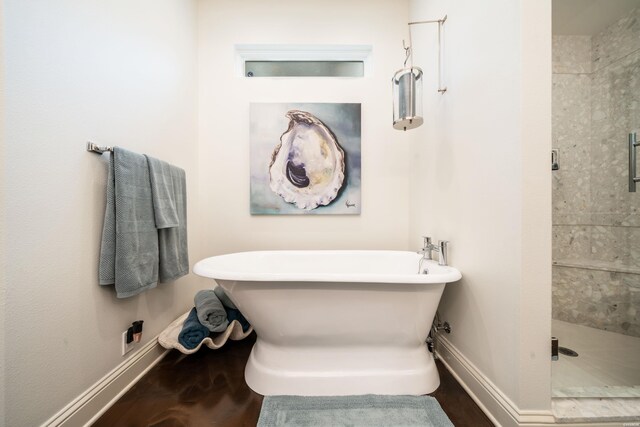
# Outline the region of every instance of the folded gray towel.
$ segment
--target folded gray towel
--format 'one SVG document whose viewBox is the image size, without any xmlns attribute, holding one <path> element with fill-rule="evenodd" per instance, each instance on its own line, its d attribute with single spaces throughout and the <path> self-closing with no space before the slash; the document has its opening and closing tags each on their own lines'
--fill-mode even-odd
<svg viewBox="0 0 640 427">
<path fill-rule="evenodd" d="M 189 273 L 189 267 L 187 237 L 186 178 L 184 170 L 152 157 L 146 156 L 148 164 L 155 221 L 155 225 L 158 230 L 159 248 L 159 278 L 162 283 L 172 281 Z"/>
<path fill-rule="evenodd" d="M 197 316 L 201 324 L 207 327 L 212 332 L 223 332 L 228 326 L 227 314 L 223 305 L 212 290 L 201 290 L 195 295 L 194 300 L 195 307 L 197 312 Z"/>
<path fill-rule="evenodd" d="M 156 229 L 147 161 L 144 156 L 115 147 L 110 159 L 107 187 L 107 199 L 101 246 L 99 269 L 99 284 L 104 285 L 115 284 L 118 299 L 129 297 L 156 286 L 158 279 L 158 233 Z"/>
<path fill-rule="evenodd" d="M 219 286 L 217 286 L 214 290 L 215 294 L 222 303 L 225 306 L 232 309 L 237 309 L 236 305 L 232 302 L 226 294 L 224 290 Z"/>
</svg>

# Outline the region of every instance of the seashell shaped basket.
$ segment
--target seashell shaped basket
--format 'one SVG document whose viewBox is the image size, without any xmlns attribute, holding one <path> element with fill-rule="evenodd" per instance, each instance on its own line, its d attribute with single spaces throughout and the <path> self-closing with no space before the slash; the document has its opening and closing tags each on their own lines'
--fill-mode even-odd
<svg viewBox="0 0 640 427">
<path fill-rule="evenodd" d="M 167 349 L 176 349 L 182 353 L 187 354 L 191 354 L 196 352 L 204 345 L 211 349 L 217 349 L 222 347 L 229 339 L 237 341 L 246 338 L 253 330 L 252 326 L 245 333 L 241 325 L 237 320 L 233 320 L 229 325 L 225 331 L 213 337 L 206 337 L 195 349 L 188 349 L 181 345 L 178 340 L 179 333 L 182 329 L 185 320 L 189 314 L 189 311 L 178 318 L 167 327 L 158 337 L 158 343 L 163 347 Z"/>
<path fill-rule="evenodd" d="M 290 119 L 288 128 L 281 136 L 280 143 L 274 150 L 269 168 L 270 180 L 270 188 L 287 202 L 294 204 L 298 209 L 310 210 L 327 205 L 334 200 L 344 185 L 345 177 L 345 157 L 343 149 L 339 144 L 335 135 L 323 122 L 309 112 L 298 110 L 289 110 L 285 116 Z"/>
</svg>

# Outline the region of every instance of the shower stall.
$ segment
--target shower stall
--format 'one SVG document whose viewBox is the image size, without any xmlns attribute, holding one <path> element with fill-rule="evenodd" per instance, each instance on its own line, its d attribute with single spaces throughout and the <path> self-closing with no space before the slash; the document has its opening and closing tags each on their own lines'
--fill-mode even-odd
<svg viewBox="0 0 640 427">
<path fill-rule="evenodd" d="M 635 135 L 640 134 L 640 1 L 614 0 L 599 1 L 554 0 L 553 71 L 553 265 L 552 334 L 559 339 L 560 359 L 552 363 L 552 396 L 557 397 L 640 397 L 640 182 L 634 192 L 637 159 Z"/>
</svg>

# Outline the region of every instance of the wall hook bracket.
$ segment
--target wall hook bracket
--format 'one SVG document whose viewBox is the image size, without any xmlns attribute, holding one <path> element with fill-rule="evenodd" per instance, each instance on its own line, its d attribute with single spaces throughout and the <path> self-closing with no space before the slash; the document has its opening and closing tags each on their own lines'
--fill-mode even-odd
<svg viewBox="0 0 640 427">
<path fill-rule="evenodd" d="M 87 142 L 86 149 L 87 151 L 96 153 L 101 154 L 105 152 L 113 152 L 113 147 L 109 146 L 100 146 L 92 142 Z"/>
<path fill-rule="evenodd" d="M 411 54 L 411 46 L 406 46 L 405 41 L 403 38 L 403 47 L 405 51 L 405 55 L 406 55 L 404 62 L 404 67 L 406 67 L 407 62 L 410 58 Z"/>
<path fill-rule="evenodd" d="M 443 26 L 446 21 L 448 16 L 446 14 L 443 18 L 435 20 L 412 21 L 408 23 L 409 29 L 409 47 L 404 47 L 404 39 L 403 42 L 403 46 L 408 53 L 407 54 L 407 59 L 405 59 L 405 67 L 408 58 L 411 56 L 411 66 L 413 66 L 412 61 L 412 46 L 411 27 L 412 25 L 427 24 L 437 24 L 438 26 L 438 92 L 443 94 L 447 91 L 447 87 L 442 83 L 443 65 Z"/>
</svg>

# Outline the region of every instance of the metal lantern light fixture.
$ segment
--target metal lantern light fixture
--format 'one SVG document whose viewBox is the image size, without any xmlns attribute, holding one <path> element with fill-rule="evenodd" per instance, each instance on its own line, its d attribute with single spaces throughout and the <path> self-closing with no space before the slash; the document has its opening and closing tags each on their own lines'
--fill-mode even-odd
<svg viewBox="0 0 640 427">
<path fill-rule="evenodd" d="M 400 69 L 394 75 L 392 80 L 393 84 L 393 101 L 394 105 L 393 114 L 393 127 L 398 130 L 403 130 L 412 129 L 423 124 L 422 109 L 422 95 L 423 73 L 422 69 L 412 66 Z M 410 48 L 405 48 L 408 52 Z"/>
<path fill-rule="evenodd" d="M 447 18 L 446 15 L 443 19 L 438 20 L 409 22 L 409 46 L 405 46 L 403 40 L 403 45 L 406 55 L 403 68 L 397 71 L 392 78 L 393 100 L 393 127 L 398 130 L 406 130 L 415 128 L 423 124 L 422 97 L 422 89 L 424 76 L 421 68 L 413 66 L 412 57 L 411 25 L 433 23 L 438 23 L 438 42 L 439 46 L 438 55 L 438 92 L 442 93 L 446 92 L 447 88 L 442 86 L 441 76 L 442 72 L 442 62 L 441 58 L 442 48 L 442 39 L 441 35 L 442 27 Z M 407 67 L 407 61 L 411 61 L 409 67 Z"/>
</svg>

